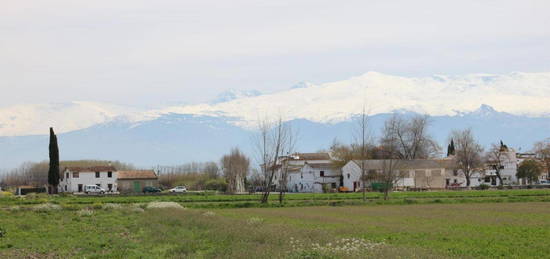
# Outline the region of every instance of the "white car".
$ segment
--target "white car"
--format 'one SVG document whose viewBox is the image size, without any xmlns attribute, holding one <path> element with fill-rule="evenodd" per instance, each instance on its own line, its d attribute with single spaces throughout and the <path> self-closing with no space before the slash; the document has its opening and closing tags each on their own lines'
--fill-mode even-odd
<svg viewBox="0 0 550 259">
<path fill-rule="evenodd" d="M 183 193 L 187 192 L 187 190 L 185 186 L 177 186 L 169 190 L 169 192 L 174 193 Z"/>
<path fill-rule="evenodd" d="M 106 192 L 105 189 L 102 188 L 96 185 L 85 185 L 84 187 L 84 191 L 86 194 L 95 193 L 100 194 L 104 194 Z"/>
</svg>

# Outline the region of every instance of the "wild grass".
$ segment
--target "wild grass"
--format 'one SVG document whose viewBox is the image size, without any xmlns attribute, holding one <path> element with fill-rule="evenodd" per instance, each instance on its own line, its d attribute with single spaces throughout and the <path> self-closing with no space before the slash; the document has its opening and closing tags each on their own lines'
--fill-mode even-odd
<svg viewBox="0 0 550 259">
<path fill-rule="evenodd" d="M 228 208 L 274 206 L 279 207 L 276 195 L 271 195 L 271 205 L 259 205 L 260 194 L 244 195 L 202 194 L 189 193 L 176 195 L 147 195 L 125 196 L 85 196 L 63 195 L 52 196 L 44 195 L 28 195 L 24 197 L 0 197 L 0 207 L 19 205 L 20 206 L 47 203 L 66 205 L 115 204 L 126 204 L 156 202 L 176 202 L 181 204 L 185 207 L 204 208 Z M 526 190 L 488 190 L 454 191 L 406 192 L 391 192 L 389 201 L 382 201 L 382 194 L 375 192 L 367 192 L 367 201 L 379 204 L 437 203 L 476 202 L 550 201 L 550 189 L 528 189 Z M 332 206 L 362 204 L 362 193 L 327 193 L 323 194 L 300 193 L 296 194 L 286 194 L 286 203 L 282 206 L 321 206 L 325 205 Z"/>
<path fill-rule="evenodd" d="M 39 212 L 30 209 L 0 210 L 0 258 L 270 258 L 478 258 L 546 258 L 550 253 L 547 240 L 550 235 L 550 207 L 545 203 L 415 204 L 403 206 L 365 206 L 222 209 L 213 211 L 196 209 L 183 210 L 170 208 L 143 209 L 139 206 L 128 205 L 98 208 L 89 206 L 78 210 L 51 210 Z"/>
</svg>

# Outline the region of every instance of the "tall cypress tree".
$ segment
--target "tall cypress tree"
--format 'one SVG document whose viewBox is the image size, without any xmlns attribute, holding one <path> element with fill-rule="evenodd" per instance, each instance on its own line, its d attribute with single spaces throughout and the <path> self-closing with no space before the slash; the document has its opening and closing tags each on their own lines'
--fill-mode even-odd
<svg viewBox="0 0 550 259">
<path fill-rule="evenodd" d="M 451 141 L 449 145 L 448 146 L 447 157 L 453 155 L 455 155 L 455 152 L 454 141 L 452 138 Z"/>
<path fill-rule="evenodd" d="M 59 177 L 59 151 L 57 141 L 57 137 L 54 132 L 50 126 L 50 132 L 49 155 L 50 160 L 49 163 L 48 179 L 48 183 L 50 186 L 50 194 L 54 194 L 57 193 L 57 189 L 59 184 L 60 175 Z"/>
</svg>

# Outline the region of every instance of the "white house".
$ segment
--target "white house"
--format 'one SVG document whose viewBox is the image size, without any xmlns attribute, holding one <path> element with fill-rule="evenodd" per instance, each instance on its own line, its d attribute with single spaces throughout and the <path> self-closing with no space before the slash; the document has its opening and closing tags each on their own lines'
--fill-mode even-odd
<svg viewBox="0 0 550 259">
<path fill-rule="evenodd" d="M 341 174 L 340 170 L 334 168 L 330 162 L 323 163 L 305 163 L 304 166 L 296 170 L 289 172 L 289 177 L 287 183 L 287 189 L 291 192 L 313 192 L 320 193 L 332 189 L 337 189 L 341 184 Z"/>
<path fill-rule="evenodd" d="M 290 192 L 322 192 L 329 189 L 336 189 L 340 186 L 341 178 L 340 170 L 333 168 L 330 156 L 328 153 L 321 152 L 319 153 L 296 153 L 288 156 L 282 157 L 278 163 L 278 167 L 274 179 L 274 189 L 279 189 L 281 185 L 286 184 L 286 189 Z M 283 172 L 285 169 L 288 175 L 286 181 L 282 178 Z"/>
<path fill-rule="evenodd" d="M 500 167 L 499 170 L 504 185 L 518 184 L 518 180 L 516 175 L 517 171 L 518 165 L 524 159 L 518 159 L 517 155 L 514 149 L 503 146 L 501 149 Z M 496 174 L 496 169 L 497 163 L 489 161 L 486 165 L 485 173 L 481 183 L 494 186 L 501 185 Z"/>
<path fill-rule="evenodd" d="M 84 185 L 97 185 L 109 192 L 117 192 L 117 172 L 115 168 L 111 166 L 95 166 L 93 167 L 69 167 L 65 168 L 60 178 L 59 191 L 62 192 L 83 192 Z"/>
</svg>

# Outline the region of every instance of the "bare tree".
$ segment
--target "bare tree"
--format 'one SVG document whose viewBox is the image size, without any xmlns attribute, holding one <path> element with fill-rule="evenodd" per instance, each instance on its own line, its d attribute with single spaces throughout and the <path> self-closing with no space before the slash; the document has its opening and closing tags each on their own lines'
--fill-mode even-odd
<svg viewBox="0 0 550 259">
<path fill-rule="evenodd" d="M 440 148 L 436 141 L 428 134 L 429 118 L 427 115 L 418 115 L 408 118 L 395 114 L 388 120 L 394 127 L 391 138 L 397 155 L 402 159 L 412 160 L 413 159 L 423 159 L 436 156 L 440 152 Z M 391 136 L 384 136 L 387 138 Z"/>
<path fill-rule="evenodd" d="M 286 155 L 286 156 L 282 161 L 280 170 L 279 185 L 279 203 L 282 204 L 284 199 L 284 195 L 287 191 L 289 166 L 290 157 L 289 155 L 295 152 L 295 147 L 298 136 L 297 132 L 293 130 L 290 124 L 286 124 L 286 140 L 284 145 L 282 145 L 282 150 L 281 154 Z"/>
<path fill-rule="evenodd" d="M 356 122 L 355 142 L 354 144 L 358 151 L 358 158 L 360 162 L 359 165 L 361 172 L 362 197 L 364 202 L 366 202 L 366 189 L 367 173 L 365 164 L 366 162 L 368 151 L 368 143 L 370 139 L 369 128 L 369 123 L 368 116 L 366 112 L 364 106 L 361 114 L 357 117 Z"/>
<path fill-rule="evenodd" d="M 264 179 L 263 194 L 261 199 L 261 203 L 267 203 L 274 183 L 274 179 L 279 166 L 280 159 L 289 148 L 288 148 L 291 131 L 289 125 L 283 122 L 283 120 L 280 115 L 276 122 L 272 122 L 267 119 L 260 120 L 258 124 L 258 132 L 255 141 L 258 161 L 261 167 L 261 171 Z"/>
<path fill-rule="evenodd" d="M 536 142 L 534 146 L 533 150 L 539 159 L 541 159 L 544 164 L 546 169 L 547 179 L 550 179 L 550 139 L 545 139 L 547 140 Z"/>
<path fill-rule="evenodd" d="M 471 183 L 471 177 L 474 170 L 478 168 L 482 165 L 481 153 L 483 152 L 482 145 L 478 144 L 473 135 L 471 129 L 466 129 L 464 130 L 456 130 L 451 133 L 451 137 L 454 141 L 455 145 L 455 155 L 457 167 L 461 169 L 466 179 L 467 188 Z"/>
<path fill-rule="evenodd" d="M 501 171 L 504 167 L 505 162 L 508 158 L 508 149 L 501 141 L 500 145 L 494 144 L 492 144 L 490 149 L 489 150 L 486 155 L 486 161 L 495 171 L 496 177 L 497 177 L 499 181 L 499 185 L 502 186 L 503 184 L 502 176 L 501 175 Z"/>
<path fill-rule="evenodd" d="M 401 130 L 404 125 L 394 117 L 386 121 L 383 129 L 381 141 L 381 145 L 384 155 L 384 159 L 382 160 L 382 169 L 378 179 L 383 184 L 384 200 L 388 200 L 389 193 L 394 185 L 403 177 L 403 173 L 400 169 L 401 161 L 399 151 L 399 145 L 395 144 L 399 142 L 399 134 L 396 133 Z"/>
<path fill-rule="evenodd" d="M 227 189 L 227 193 L 245 192 L 244 184 L 244 180 L 249 170 L 250 160 L 237 148 L 233 148 L 229 154 L 222 157 L 221 162 L 223 169 L 223 173 L 226 180 L 228 184 Z"/>
</svg>

